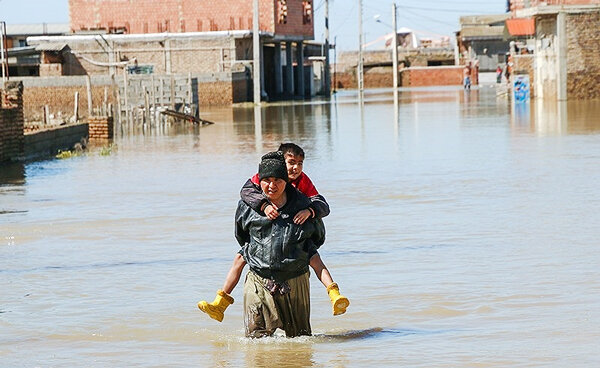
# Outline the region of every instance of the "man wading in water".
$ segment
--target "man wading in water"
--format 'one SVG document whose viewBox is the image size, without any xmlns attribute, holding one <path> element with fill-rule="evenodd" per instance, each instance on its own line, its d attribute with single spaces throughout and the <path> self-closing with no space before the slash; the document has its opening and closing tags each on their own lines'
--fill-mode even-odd
<svg viewBox="0 0 600 368">
<path fill-rule="evenodd" d="M 288 175 L 286 165 L 280 152 L 272 152 L 263 156 L 259 166 L 260 187 L 269 201 L 278 209 L 280 216 L 273 220 L 259 214 L 243 201 L 239 201 L 235 217 L 235 236 L 242 248 L 241 252 L 250 269 L 244 284 L 244 316 L 246 336 L 251 337 L 271 336 L 277 328 L 283 329 L 288 337 L 311 335 L 309 283 L 309 259 L 325 241 L 325 229 L 321 219 L 309 219 L 300 225 L 294 223 L 293 219 L 297 212 L 310 206 L 310 200 L 288 183 Z"/>
</svg>

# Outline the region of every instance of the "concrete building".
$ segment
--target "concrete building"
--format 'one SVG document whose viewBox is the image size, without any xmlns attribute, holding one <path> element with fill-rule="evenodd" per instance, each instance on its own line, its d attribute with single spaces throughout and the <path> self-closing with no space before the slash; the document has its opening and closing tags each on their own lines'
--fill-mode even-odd
<svg viewBox="0 0 600 368">
<path fill-rule="evenodd" d="M 44 23 L 40 24 L 6 24 L 6 42 L 8 61 L 8 72 L 9 76 L 36 76 L 40 75 L 39 69 L 41 62 L 41 56 L 42 52 L 27 44 L 27 38 L 33 36 L 56 35 L 63 35 L 71 32 L 68 24 L 53 24 Z"/>
<path fill-rule="evenodd" d="M 456 33 L 456 37 L 460 55 L 460 64 L 466 64 L 470 61 L 477 60 L 479 65 L 479 70 L 483 72 L 488 72 L 495 71 L 499 65 L 504 65 L 509 48 L 509 42 L 504 36 L 505 20 L 509 18 L 511 14 L 500 14 L 496 15 L 487 15 L 465 16 L 460 17 L 460 23 L 461 29 Z"/>
<path fill-rule="evenodd" d="M 530 78 L 537 97 L 548 99 L 564 100 L 571 99 L 591 99 L 600 98 L 600 31 L 600 0 L 561 0 L 535 1 L 511 0 L 510 5 L 513 20 L 524 22 L 531 22 L 535 28 L 535 39 L 534 54 L 529 67 L 523 67 L 524 71 L 529 69 Z M 516 55 L 517 62 L 520 55 Z"/>
</svg>

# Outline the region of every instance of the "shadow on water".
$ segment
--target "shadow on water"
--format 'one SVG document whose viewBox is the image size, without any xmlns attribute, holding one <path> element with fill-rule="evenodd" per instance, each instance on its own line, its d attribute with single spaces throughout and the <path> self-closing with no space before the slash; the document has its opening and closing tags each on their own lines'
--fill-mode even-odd
<svg viewBox="0 0 600 368">
<path fill-rule="evenodd" d="M 372 328 L 359 330 L 352 330 L 337 334 L 315 334 L 315 338 L 320 338 L 332 341 L 344 341 L 357 340 L 392 337 L 401 337 L 415 335 L 428 335 L 441 334 L 448 331 L 442 330 L 427 330 L 405 329 L 389 328 L 376 327 Z"/>
<path fill-rule="evenodd" d="M 331 251 L 327 253 L 330 255 L 338 256 L 355 255 L 362 255 L 379 254 L 383 254 L 390 253 L 389 251 L 377 250 L 344 250 L 340 251 Z M 395 248 L 395 250 L 426 250 L 433 249 L 455 247 L 459 245 L 455 244 L 446 244 L 443 243 L 439 244 L 413 245 L 408 246 L 400 247 Z"/>
</svg>

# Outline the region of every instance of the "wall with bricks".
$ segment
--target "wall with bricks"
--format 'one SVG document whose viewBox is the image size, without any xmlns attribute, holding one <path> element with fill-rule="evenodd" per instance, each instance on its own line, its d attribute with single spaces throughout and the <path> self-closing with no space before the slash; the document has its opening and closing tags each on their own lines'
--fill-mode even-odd
<svg viewBox="0 0 600 368">
<path fill-rule="evenodd" d="M 127 33 L 193 32 L 235 30 L 252 30 L 253 0 L 221 0 L 215 1 L 199 0 L 133 0 L 129 1 L 117 0 L 69 0 L 69 6 L 70 26 L 73 31 L 93 29 L 114 30 L 123 30 Z M 259 0 L 260 30 L 285 35 L 293 35 L 313 39 L 313 21 L 307 24 L 303 23 L 303 0 L 287 0 L 288 14 L 286 23 L 280 23 L 276 21 L 279 10 L 278 0 Z"/>
<path fill-rule="evenodd" d="M 44 107 L 48 106 L 50 115 L 53 115 L 53 119 L 60 119 L 69 120 L 74 116 L 75 100 L 75 93 L 79 91 L 79 105 L 78 118 L 86 118 L 88 115 L 87 90 L 85 82 L 81 85 L 77 86 L 34 86 L 26 88 L 23 95 L 24 105 L 24 113 L 25 121 L 36 121 L 41 122 L 44 118 Z M 93 107 L 97 108 L 103 104 L 105 88 L 108 88 L 108 103 L 116 104 L 110 84 L 101 86 L 96 85 L 92 87 L 92 95 Z"/>
<path fill-rule="evenodd" d="M 535 56 L 532 54 L 525 55 L 512 55 L 512 63 L 513 61 L 512 74 L 515 75 L 522 74 L 526 74 L 529 76 L 530 90 L 530 96 L 535 96 L 535 79 L 534 66 Z"/>
<path fill-rule="evenodd" d="M 600 11 L 580 14 L 569 14 L 566 21 L 567 31 L 567 98 L 582 99 L 591 99 L 600 98 L 600 31 Z"/>
<path fill-rule="evenodd" d="M 88 136 L 90 141 L 103 141 L 108 140 L 113 138 L 114 129 L 113 118 L 108 116 L 92 116 L 87 119 L 88 123 L 88 130 L 89 134 Z"/>
<path fill-rule="evenodd" d="M 549 5 L 589 5 L 600 4 L 600 0 L 510 0 L 510 10 L 514 11 L 525 8 L 539 6 L 544 4 Z"/>
<path fill-rule="evenodd" d="M 22 95 L 23 87 L 22 83 L 10 81 L 6 85 L 6 89 L 0 89 L 0 163 L 8 161 L 13 161 L 21 158 L 24 151 L 24 130 L 23 107 Z"/>
<path fill-rule="evenodd" d="M 44 120 L 44 107 L 48 106 L 49 113 L 53 116 L 53 120 L 71 121 L 74 114 L 75 100 L 75 93 L 79 91 L 79 110 L 78 115 L 79 119 L 86 119 L 88 115 L 88 110 L 86 78 L 81 76 L 64 76 L 52 78 L 24 77 L 18 78 L 25 86 L 22 96 L 23 102 L 23 109 L 21 113 L 28 127 L 33 122 L 38 122 L 33 130 L 45 127 L 38 124 Z M 192 77 L 197 79 L 197 92 L 199 105 L 227 105 L 233 103 L 251 101 L 251 82 L 250 77 L 246 72 L 226 73 L 210 74 L 192 74 Z M 116 111 L 117 104 L 111 78 L 107 76 L 93 76 L 91 79 L 93 108 L 100 108 L 103 104 L 106 90 L 107 104 L 111 104 Z M 116 85 L 123 85 L 123 79 L 121 75 L 115 79 Z"/>
<path fill-rule="evenodd" d="M 226 34 L 213 35 L 209 34 L 179 35 L 173 34 L 136 36 L 108 35 L 102 38 L 91 36 L 82 37 L 78 36 L 52 37 L 29 40 L 34 44 L 49 42 L 61 42 L 68 43 L 72 52 L 65 55 L 62 75 L 108 75 L 119 72 L 115 67 L 110 67 L 110 63 L 130 61 L 130 66 L 151 66 L 153 74 L 176 73 L 214 73 L 234 70 L 242 66 L 235 61 L 252 59 L 252 43 L 249 34 L 246 39 Z M 44 68 L 52 68 L 50 64 L 42 64 L 40 72 L 41 76 L 49 75 Z M 59 71 L 48 71 L 52 75 L 56 75 Z"/>
<path fill-rule="evenodd" d="M 463 81 L 464 66 L 440 66 L 438 67 L 412 67 L 402 69 L 399 74 L 399 83 L 401 87 L 435 86 L 450 85 L 462 85 Z M 378 67 L 374 68 L 365 69 L 364 74 L 364 80 L 365 88 L 389 88 L 393 87 L 392 67 Z M 335 73 L 331 76 L 334 89 L 357 88 L 357 78 L 355 70 L 347 72 Z M 473 85 L 477 85 L 476 71 L 472 70 L 473 75 L 471 79 Z"/>
<path fill-rule="evenodd" d="M 401 70 L 401 79 L 403 87 L 434 86 L 451 85 L 462 85 L 463 80 L 464 66 L 441 66 L 439 67 L 412 67 Z"/>
</svg>

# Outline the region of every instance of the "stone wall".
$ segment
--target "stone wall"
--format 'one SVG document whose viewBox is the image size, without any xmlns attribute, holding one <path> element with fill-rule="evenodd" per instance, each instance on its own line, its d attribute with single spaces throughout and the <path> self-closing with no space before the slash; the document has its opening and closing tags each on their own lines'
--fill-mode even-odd
<svg viewBox="0 0 600 368">
<path fill-rule="evenodd" d="M 23 90 L 23 84 L 19 82 L 11 82 L 6 83 L 6 90 L 0 89 L 0 162 L 13 161 L 20 159 L 24 151 L 24 127 L 22 94 Z"/>
<path fill-rule="evenodd" d="M 568 14 L 567 19 L 567 97 L 570 99 L 593 99 L 600 98 L 600 31 L 600 11 L 580 14 Z"/>
</svg>

